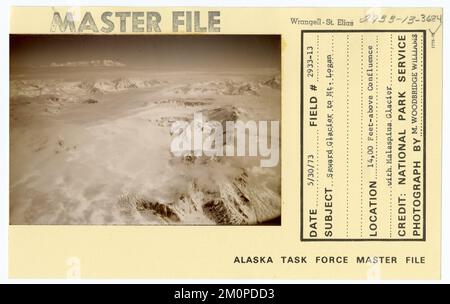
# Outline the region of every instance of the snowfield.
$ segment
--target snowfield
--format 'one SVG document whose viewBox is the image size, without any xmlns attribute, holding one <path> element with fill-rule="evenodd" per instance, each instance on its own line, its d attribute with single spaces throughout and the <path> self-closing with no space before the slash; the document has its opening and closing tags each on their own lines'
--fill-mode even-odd
<svg viewBox="0 0 450 304">
<path fill-rule="evenodd" d="M 252 71 L 244 70 L 216 73 L 196 71 L 188 72 L 124 71 L 123 67 L 107 71 L 90 68 L 90 72 L 67 72 L 61 77 L 60 69 L 69 69 L 81 63 L 69 63 L 63 67 L 56 66 L 31 73 L 11 76 L 10 89 L 10 220 L 11 224 L 92 224 L 115 225 L 119 224 L 142 225 L 238 225 L 279 223 L 281 212 L 281 160 L 275 168 L 260 168 L 260 157 L 220 157 L 192 156 L 176 157 L 170 152 L 171 126 L 176 121 L 192 121 L 195 113 L 202 112 L 207 119 L 223 122 L 229 120 L 281 120 L 280 72 L 271 70 Z M 90 66 L 109 64 L 92 62 Z"/>
</svg>

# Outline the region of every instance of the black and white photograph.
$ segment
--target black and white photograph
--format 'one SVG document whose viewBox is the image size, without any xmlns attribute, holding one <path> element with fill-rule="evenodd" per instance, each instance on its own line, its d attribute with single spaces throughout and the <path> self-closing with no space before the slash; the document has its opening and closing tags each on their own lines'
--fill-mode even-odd
<svg viewBox="0 0 450 304">
<path fill-rule="evenodd" d="M 48 35 L 10 34 L 10 225 L 281 225 L 281 35 Z"/>
</svg>

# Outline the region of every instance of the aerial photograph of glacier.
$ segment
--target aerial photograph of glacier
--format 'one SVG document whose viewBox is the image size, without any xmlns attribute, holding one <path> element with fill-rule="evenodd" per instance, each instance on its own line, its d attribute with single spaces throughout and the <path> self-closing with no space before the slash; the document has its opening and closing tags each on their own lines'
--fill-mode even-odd
<svg viewBox="0 0 450 304">
<path fill-rule="evenodd" d="M 256 151 L 244 155 L 221 153 L 211 154 L 195 151 L 195 145 L 187 145 L 181 156 L 171 151 L 176 137 L 185 143 L 199 141 L 195 134 L 187 132 L 196 116 L 204 120 L 217 122 L 224 127 L 223 141 L 211 145 L 225 150 L 235 143 L 237 132 L 224 134 L 229 122 L 255 122 L 254 126 L 262 126 L 262 122 L 281 122 L 281 38 L 277 35 L 10 35 L 10 224 L 15 225 L 281 225 L 281 130 L 268 128 L 269 132 L 247 130 L 248 141 L 259 144 Z M 261 160 L 271 157 L 261 149 L 262 142 L 277 149 L 276 161 L 264 166 Z M 202 125 L 199 134 L 207 132 Z M 177 122 L 183 129 L 173 128 Z"/>
</svg>

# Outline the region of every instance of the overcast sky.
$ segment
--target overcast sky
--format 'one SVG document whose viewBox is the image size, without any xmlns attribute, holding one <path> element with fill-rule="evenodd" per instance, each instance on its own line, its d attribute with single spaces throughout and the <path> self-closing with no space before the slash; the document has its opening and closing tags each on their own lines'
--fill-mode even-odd
<svg viewBox="0 0 450 304">
<path fill-rule="evenodd" d="M 147 67 L 163 69 L 222 68 L 280 68 L 281 55 L 280 50 L 280 36 L 260 35 L 10 35 L 10 59 L 11 67 L 35 67 L 48 65 L 53 62 L 60 63 L 71 61 L 79 61 L 105 59 L 112 59 L 123 63 L 130 67 Z"/>
</svg>

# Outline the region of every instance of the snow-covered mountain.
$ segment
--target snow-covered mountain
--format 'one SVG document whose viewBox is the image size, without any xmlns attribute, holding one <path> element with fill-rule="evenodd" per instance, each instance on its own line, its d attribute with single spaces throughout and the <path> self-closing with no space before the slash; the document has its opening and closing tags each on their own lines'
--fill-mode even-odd
<svg viewBox="0 0 450 304">
<path fill-rule="evenodd" d="M 10 83 L 10 95 L 12 98 L 21 97 L 36 97 L 46 95 L 55 95 L 61 99 L 74 100 L 78 95 L 83 98 L 87 95 L 94 95 L 118 92 L 133 89 L 148 88 L 168 83 L 165 81 L 151 79 L 147 79 L 120 77 L 115 79 L 106 79 L 75 81 L 49 80 L 12 80 Z M 168 90 L 167 94 L 186 95 L 237 95 L 241 96 L 250 95 L 258 95 L 261 88 L 268 87 L 274 89 L 280 89 L 280 80 L 279 76 L 275 76 L 268 79 L 256 82 L 249 82 L 229 80 L 221 80 L 191 83 L 173 87 Z"/>
<path fill-rule="evenodd" d="M 126 66 L 126 65 L 120 62 L 108 59 L 105 59 L 101 60 L 79 61 L 72 61 L 60 63 L 53 62 L 48 66 L 53 67 L 122 67 Z"/>
<path fill-rule="evenodd" d="M 29 77 L 25 80 L 18 77 L 10 80 L 11 161 L 14 169 L 11 175 L 11 222 L 17 224 L 110 224 L 157 225 L 161 224 L 188 225 L 250 225 L 262 223 L 281 217 L 281 198 L 280 167 L 260 168 L 260 157 L 206 156 L 196 156 L 187 145 L 186 155 L 177 156 L 171 153 L 172 125 L 180 120 L 195 126 L 195 114 L 201 113 L 204 121 L 214 121 L 224 125 L 229 121 L 244 121 L 277 120 L 280 116 L 280 77 L 269 72 L 263 75 L 229 74 L 199 74 L 187 75 L 183 73 L 160 75 L 156 73 L 126 73 L 110 74 L 108 69 L 95 77 L 78 71 L 61 80 L 47 74 L 39 79 Z M 231 136 L 244 135 L 238 131 L 230 135 L 224 132 L 223 146 L 236 141 L 227 141 Z M 205 124 L 202 137 L 209 135 L 211 125 Z"/>
<path fill-rule="evenodd" d="M 148 88 L 160 85 L 166 82 L 150 79 L 126 78 L 122 77 L 111 80 L 103 79 L 92 81 L 73 81 L 51 80 L 14 80 L 10 82 L 10 95 L 12 98 L 21 97 L 36 97 L 46 95 L 54 95 L 58 96 L 62 99 L 69 99 L 71 100 L 78 96 L 83 97 L 87 95 L 94 95 L 110 93 L 132 89 L 144 88 Z"/>
<path fill-rule="evenodd" d="M 274 76 L 266 80 L 249 82 L 232 80 L 221 80 L 201 82 L 185 84 L 184 85 L 173 88 L 172 92 L 176 94 L 191 95 L 196 95 L 200 94 L 204 95 L 208 94 L 223 95 L 259 95 L 259 90 L 265 87 L 269 87 L 273 89 L 280 89 L 280 76 Z"/>
<path fill-rule="evenodd" d="M 186 192 L 181 194 L 175 201 L 159 201 L 148 197 L 135 194 L 122 195 L 119 200 L 118 205 L 123 215 L 134 218 L 140 222 L 142 218 L 159 219 L 160 223 L 175 224 L 187 224 L 191 223 L 202 224 L 237 225 L 259 224 L 272 219 L 280 215 L 281 200 L 279 195 L 264 185 L 248 182 L 249 175 L 244 171 L 233 179 L 211 180 L 217 190 L 205 189 L 198 185 L 196 181 L 192 181 Z"/>
</svg>

